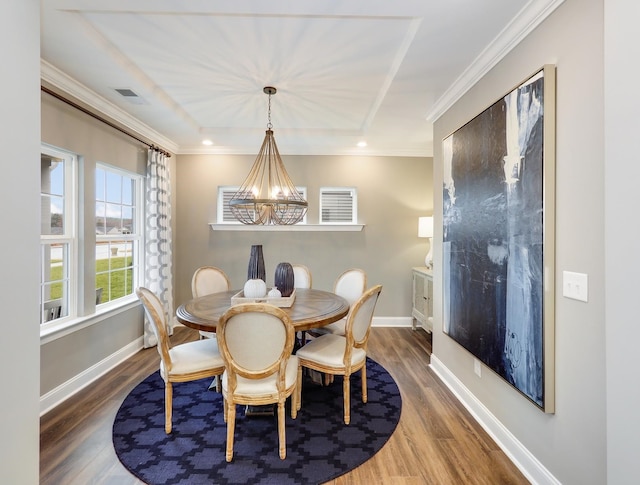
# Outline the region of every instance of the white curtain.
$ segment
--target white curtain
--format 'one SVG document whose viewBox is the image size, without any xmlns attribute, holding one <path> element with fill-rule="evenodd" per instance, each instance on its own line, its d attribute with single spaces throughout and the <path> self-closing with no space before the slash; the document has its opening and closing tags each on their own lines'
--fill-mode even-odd
<svg viewBox="0 0 640 485">
<path fill-rule="evenodd" d="M 168 334 L 172 335 L 175 316 L 173 311 L 172 266 L 171 196 L 170 181 L 167 158 L 164 154 L 152 148 L 148 153 L 146 180 L 145 213 L 145 264 L 144 285 L 158 296 L 163 303 L 168 316 Z M 156 346 L 157 341 L 148 321 L 145 316 L 144 341 L 144 348 Z"/>
</svg>

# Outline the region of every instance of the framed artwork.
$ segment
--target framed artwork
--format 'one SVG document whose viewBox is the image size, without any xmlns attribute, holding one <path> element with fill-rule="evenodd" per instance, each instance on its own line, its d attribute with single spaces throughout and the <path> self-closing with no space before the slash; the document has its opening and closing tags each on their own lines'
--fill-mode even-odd
<svg viewBox="0 0 640 485">
<path fill-rule="evenodd" d="M 555 66 L 547 65 L 443 140 L 444 179 L 443 194 L 443 331 L 545 412 L 554 413 L 554 204 L 555 182 Z"/>
</svg>

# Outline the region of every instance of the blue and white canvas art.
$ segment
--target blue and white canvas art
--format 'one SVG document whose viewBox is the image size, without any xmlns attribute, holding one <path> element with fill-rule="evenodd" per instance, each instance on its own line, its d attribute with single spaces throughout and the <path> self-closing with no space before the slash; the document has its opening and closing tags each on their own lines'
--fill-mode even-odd
<svg viewBox="0 0 640 485">
<path fill-rule="evenodd" d="M 545 121 L 544 69 L 536 74 L 449 136 L 443 142 L 444 174 L 443 201 L 443 327 L 447 334 L 541 408 L 545 406 L 545 338 L 544 334 L 545 225 L 545 195 L 544 125 Z"/>
</svg>

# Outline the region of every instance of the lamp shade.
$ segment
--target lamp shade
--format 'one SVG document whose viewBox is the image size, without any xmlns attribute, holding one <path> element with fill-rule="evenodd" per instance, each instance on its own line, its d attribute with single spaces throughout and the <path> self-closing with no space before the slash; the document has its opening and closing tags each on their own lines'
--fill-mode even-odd
<svg viewBox="0 0 640 485">
<path fill-rule="evenodd" d="M 418 230 L 418 237 L 424 238 L 433 237 L 433 217 L 429 216 L 427 217 L 419 217 Z"/>
</svg>

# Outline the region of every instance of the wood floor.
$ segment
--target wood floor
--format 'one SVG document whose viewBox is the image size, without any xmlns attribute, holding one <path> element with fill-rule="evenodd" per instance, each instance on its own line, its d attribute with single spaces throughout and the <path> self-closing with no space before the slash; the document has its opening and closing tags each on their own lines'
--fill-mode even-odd
<svg viewBox="0 0 640 485">
<path fill-rule="evenodd" d="M 428 367 L 431 350 L 431 336 L 421 330 L 413 331 L 408 328 L 373 328 L 368 349 L 369 355 L 388 370 L 399 386 L 403 401 L 402 415 L 396 431 L 384 447 L 371 459 L 356 469 L 328 483 L 332 485 L 371 484 L 413 485 L 422 484 L 476 484 L 480 485 L 529 484 L 526 479 Z M 121 465 L 114 452 L 111 439 L 112 424 L 116 413 L 125 396 L 143 379 L 158 369 L 159 357 L 155 349 L 148 349 L 140 352 L 92 385 L 41 418 L 40 481 L 41 485 L 102 484 L 124 485 L 141 483 Z M 175 343 L 197 339 L 197 332 L 180 326 L 171 339 Z"/>
</svg>

